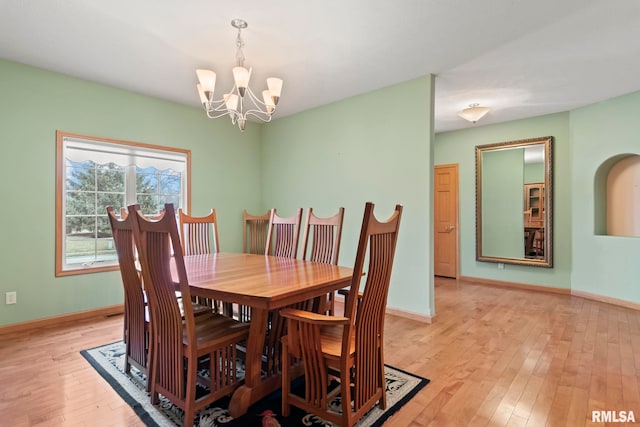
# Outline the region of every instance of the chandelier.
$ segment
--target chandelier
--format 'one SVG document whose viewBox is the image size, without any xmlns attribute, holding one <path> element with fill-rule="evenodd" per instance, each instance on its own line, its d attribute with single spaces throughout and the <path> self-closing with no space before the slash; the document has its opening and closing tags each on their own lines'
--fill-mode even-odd
<svg viewBox="0 0 640 427">
<path fill-rule="evenodd" d="M 262 91 L 262 100 L 256 96 L 249 86 L 252 69 L 247 69 L 244 65 L 245 58 L 242 49 L 244 45 L 241 35 L 241 30 L 247 28 L 247 22 L 241 19 L 235 19 L 231 21 L 231 25 L 238 30 L 236 41 L 236 66 L 232 69 L 234 80 L 234 87 L 227 93 L 223 94 L 222 98 L 214 100 L 214 92 L 217 74 L 211 70 L 199 69 L 195 71 L 199 81 L 197 88 L 204 110 L 209 118 L 217 118 L 229 115 L 231 119 L 232 124 L 237 125 L 241 132 L 245 131 L 247 117 L 252 116 L 266 122 L 270 121 L 280 97 L 283 81 L 278 78 L 272 77 L 267 79 L 267 90 Z"/>
</svg>

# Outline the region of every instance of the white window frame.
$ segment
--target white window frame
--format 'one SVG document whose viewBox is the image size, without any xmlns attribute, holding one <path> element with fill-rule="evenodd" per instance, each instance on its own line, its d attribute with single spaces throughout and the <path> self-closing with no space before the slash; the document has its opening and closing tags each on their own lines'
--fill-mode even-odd
<svg viewBox="0 0 640 427">
<path fill-rule="evenodd" d="M 94 262 L 68 263 L 66 259 L 66 202 L 67 198 L 66 173 L 67 158 L 78 161 L 91 160 L 102 164 L 112 162 L 117 164 L 125 169 L 125 173 L 129 178 L 125 180 L 125 206 L 136 203 L 136 166 L 145 167 L 153 166 L 158 169 L 171 169 L 181 174 L 181 193 L 179 206 L 175 206 L 176 210 L 180 207 L 190 212 L 190 178 L 191 154 L 190 150 L 82 135 L 60 131 L 56 131 L 56 237 L 55 272 L 56 276 L 64 276 L 114 270 L 119 269 L 117 259 Z M 154 212 L 144 212 L 149 215 Z"/>
</svg>

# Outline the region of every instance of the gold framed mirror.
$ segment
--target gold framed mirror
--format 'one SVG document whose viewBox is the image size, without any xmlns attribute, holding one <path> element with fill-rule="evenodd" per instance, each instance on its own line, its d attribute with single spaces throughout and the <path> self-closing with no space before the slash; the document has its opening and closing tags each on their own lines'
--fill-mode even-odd
<svg viewBox="0 0 640 427">
<path fill-rule="evenodd" d="M 480 261 L 533 266 L 549 268 L 553 266 L 553 182 L 552 154 L 553 136 L 543 137 L 476 146 L 476 259 Z"/>
</svg>

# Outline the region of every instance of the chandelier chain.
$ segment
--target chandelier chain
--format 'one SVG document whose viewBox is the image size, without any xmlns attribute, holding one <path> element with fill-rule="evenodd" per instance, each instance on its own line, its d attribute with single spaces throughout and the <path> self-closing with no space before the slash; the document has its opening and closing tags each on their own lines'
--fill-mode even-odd
<svg viewBox="0 0 640 427">
<path fill-rule="evenodd" d="M 244 63 L 245 57 L 243 52 L 244 42 L 241 37 L 241 28 L 238 28 L 238 32 L 236 40 L 236 45 L 237 49 L 236 54 L 235 60 L 236 58 L 236 66 L 244 66 Z"/>
</svg>

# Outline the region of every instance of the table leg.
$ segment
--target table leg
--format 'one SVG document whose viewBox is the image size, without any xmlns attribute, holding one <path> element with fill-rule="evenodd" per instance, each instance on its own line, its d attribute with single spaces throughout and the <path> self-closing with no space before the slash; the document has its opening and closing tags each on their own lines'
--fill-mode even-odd
<svg viewBox="0 0 640 427">
<path fill-rule="evenodd" d="M 269 341 L 266 340 L 267 326 L 269 319 L 269 310 L 252 308 L 249 335 L 245 363 L 245 383 L 235 391 L 229 404 L 229 414 L 235 418 L 246 413 L 250 405 L 256 402 L 281 387 L 280 358 L 280 341 L 285 328 L 284 319 L 280 317 L 278 313 L 274 311 L 272 315 L 269 333 Z M 310 310 L 313 301 L 309 300 L 291 305 L 292 307 L 304 310 Z M 265 353 L 266 346 L 266 377 L 262 379 L 262 358 Z"/>
<path fill-rule="evenodd" d="M 245 362 L 245 383 L 241 386 L 233 393 L 229 406 L 229 412 L 232 417 L 236 418 L 246 413 L 249 406 L 263 396 L 264 391 L 262 386 L 261 373 L 262 354 L 264 349 L 265 335 L 267 324 L 268 310 L 253 308 L 252 310 L 250 327 Z"/>
</svg>

